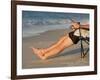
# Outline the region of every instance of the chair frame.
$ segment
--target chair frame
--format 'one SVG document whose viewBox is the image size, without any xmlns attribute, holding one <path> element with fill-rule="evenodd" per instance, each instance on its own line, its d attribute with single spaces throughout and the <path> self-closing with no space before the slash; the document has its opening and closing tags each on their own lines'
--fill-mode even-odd
<svg viewBox="0 0 100 80">
<path fill-rule="evenodd" d="M 89 51 L 89 47 L 88 48 L 85 52 L 83 45 L 83 41 L 87 43 L 89 45 L 89 39 L 85 38 L 82 37 L 81 31 L 80 28 L 81 30 L 80 26 L 79 29 L 80 37 L 79 37 L 81 45 L 81 58 L 84 58 L 87 54 Z"/>
</svg>

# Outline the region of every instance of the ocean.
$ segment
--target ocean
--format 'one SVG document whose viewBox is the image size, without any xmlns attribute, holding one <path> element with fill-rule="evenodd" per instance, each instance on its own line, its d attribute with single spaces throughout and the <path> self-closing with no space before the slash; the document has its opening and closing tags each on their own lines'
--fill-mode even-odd
<svg viewBox="0 0 100 80">
<path fill-rule="evenodd" d="M 75 13 L 67 13 L 53 12 L 47 12 L 33 11 L 22 11 L 22 36 L 23 38 L 28 37 L 30 37 L 38 35 L 41 33 L 44 33 L 42 32 L 58 29 L 66 29 L 70 28 L 71 24 L 71 23 L 70 19 L 74 19 L 79 22 L 84 23 L 89 23 L 89 14 Z"/>
</svg>

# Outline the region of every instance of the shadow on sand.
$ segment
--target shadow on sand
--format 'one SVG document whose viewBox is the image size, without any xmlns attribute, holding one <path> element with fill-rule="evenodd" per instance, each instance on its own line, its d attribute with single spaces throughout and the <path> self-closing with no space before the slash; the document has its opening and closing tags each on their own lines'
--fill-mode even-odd
<svg viewBox="0 0 100 80">
<path fill-rule="evenodd" d="M 65 52 L 63 52 L 63 53 L 56 56 L 56 57 L 63 56 L 71 55 L 76 54 L 81 54 L 81 48 L 79 48 Z M 85 51 L 87 48 L 84 48 Z"/>
</svg>

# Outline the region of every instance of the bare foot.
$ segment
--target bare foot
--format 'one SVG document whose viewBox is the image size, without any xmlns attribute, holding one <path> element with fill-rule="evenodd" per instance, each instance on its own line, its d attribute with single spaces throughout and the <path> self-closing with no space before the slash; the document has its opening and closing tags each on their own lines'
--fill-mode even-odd
<svg viewBox="0 0 100 80">
<path fill-rule="evenodd" d="M 45 55 L 46 51 L 46 49 L 39 49 L 43 57 Z"/>
<path fill-rule="evenodd" d="M 33 47 L 32 49 L 35 55 L 36 54 L 40 59 L 44 60 L 45 58 L 42 54 L 41 50 L 39 50 Z"/>
</svg>

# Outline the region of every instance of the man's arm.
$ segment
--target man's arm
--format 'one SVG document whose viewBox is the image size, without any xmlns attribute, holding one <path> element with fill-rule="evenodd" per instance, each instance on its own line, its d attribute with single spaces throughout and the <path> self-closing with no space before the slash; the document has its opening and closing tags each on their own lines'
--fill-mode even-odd
<svg viewBox="0 0 100 80">
<path fill-rule="evenodd" d="M 80 28 L 83 29 L 89 30 L 89 24 L 85 24 L 87 25 L 80 25 Z"/>
<path fill-rule="evenodd" d="M 89 30 L 89 24 L 81 25 L 80 22 L 73 22 L 71 26 L 72 30 L 75 30 L 80 28 L 83 29 Z"/>
</svg>

